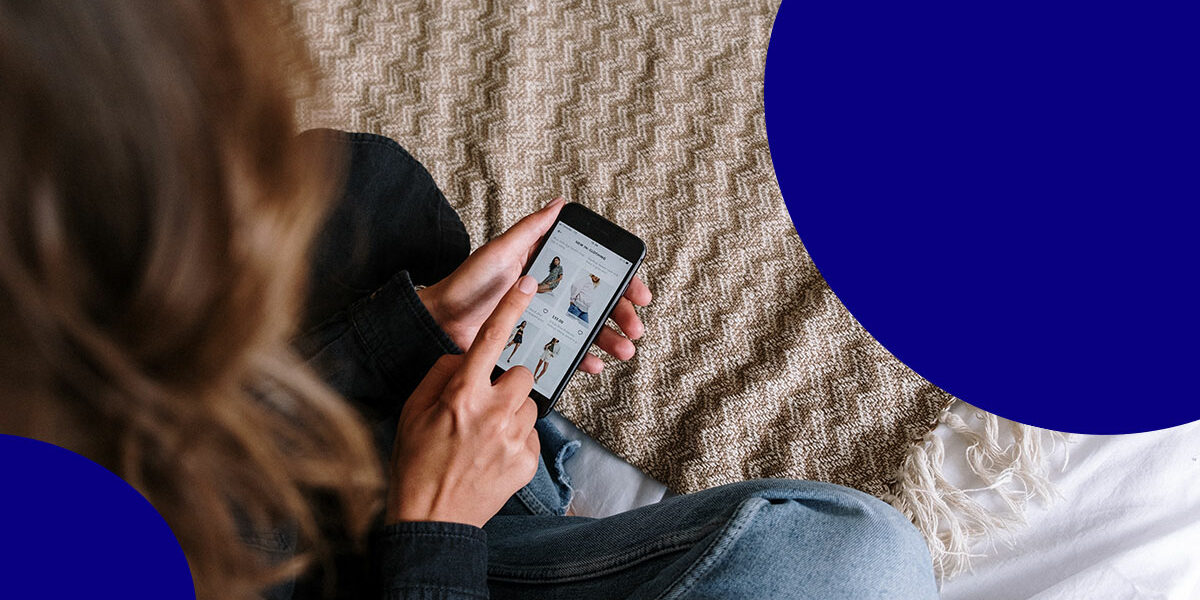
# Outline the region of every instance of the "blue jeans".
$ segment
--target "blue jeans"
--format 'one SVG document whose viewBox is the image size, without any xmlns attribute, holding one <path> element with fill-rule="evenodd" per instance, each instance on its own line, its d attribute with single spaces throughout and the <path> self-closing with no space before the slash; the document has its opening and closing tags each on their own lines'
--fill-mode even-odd
<svg viewBox="0 0 1200 600">
<path fill-rule="evenodd" d="M 564 469 L 576 445 L 566 441 L 548 421 L 538 422 L 543 459 L 533 480 L 486 525 L 489 547 L 489 585 L 492 598 L 588 599 L 609 598 L 652 599 L 695 598 L 934 599 L 938 597 L 929 551 L 915 527 L 893 507 L 865 493 L 829 483 L 774 479 L 740 482 L 682 496 L 604 519 L 563 516 L 571 494 L 570 479 Z"/>
<path fill-rule="evenodd" d="M 584 322 L 588 322 L 588 313 L 579 309 L 574 303 L 570 304 L 568 309 L 568 313 L 573 315 L 579 318 Z"/>
<path fill-rule="evenodd" d="M 873 497 L 845 487 L 809 481 L 773 480 L 746 481 L 679 497 L 604 519 L 564 516 L 573 493 L 566 467 L 578 444 L 566 440 L 547 419 L 536 424 L 543 451 L 533 480 L 517 493 L 487 525 L 489 587 L 492 598 L 598 599 L 603 598 L 937 598 L 930 556 L 915 528 L 895 509 Z M 400 405 L 438 353 L 418 352 L 431 333 L 418 326 L 383 328 L 397 333 L 388 341 L 395 363 L 387 378 L 367 367 L 368 359 L 354 355 L 357 331 L 341 323 L 346 306 L 386 296 L 393 286 L 437 282 L 465 259 L 469 247 L 465 229 L 424 168 L 393 141 L 373 135 L 311 132 L 311 136 L 335 136 L 350 149 L 346 197 L 336 206 L 315 250 L 312 289 L 306 305 L 306 335 L 297 340 L 297 347 L 324 378 L 360 410 L 376 432 L 383 460 L 388 458 Z M 359 559 L 352 555 L 337 559 L 339 592 L 345 597 L 370 597 L 349 590 L 361 577 Z M 321 597 L 321 573 L 282 593 L 279 597 Z M 400 270 L 408 273 L 398 283 L 393 275 Z"/>
</svg>

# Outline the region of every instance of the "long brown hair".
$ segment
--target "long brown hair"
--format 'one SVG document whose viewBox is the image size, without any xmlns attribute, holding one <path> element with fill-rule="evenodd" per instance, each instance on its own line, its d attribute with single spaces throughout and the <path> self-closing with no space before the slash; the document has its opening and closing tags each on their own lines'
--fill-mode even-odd
<svg viewBox="0 0 1200 600">
<path fill-rule="evenodd" d="M 240 541 L 243 532 L 282 526 L 297 528 L 310 551 L 320 548 L 310 494 L 333 494 L 339 501 L 348 531 L 361 535 L 378 504 L 380 471 L 365 430 L 353 412 L 296 358 L 287 345 L 299 311 L 309 243 L 321 219 L 335 163 L 316 146 L 297 143 L 293 111 L 295 96 L 308 90 L 303 46 L 288 34 L 285 11 L 278 3 L 237 0 L 87 0 L 56 2 L 0 0 L 0 431 L 45 439 L 80 452 L 113 470 L 141 491 L 162 514 L 184 547 L 201 598 L 250 598 L 274 581 L 299 573 L 301 559 L 274 565 Z"/>
</svg>

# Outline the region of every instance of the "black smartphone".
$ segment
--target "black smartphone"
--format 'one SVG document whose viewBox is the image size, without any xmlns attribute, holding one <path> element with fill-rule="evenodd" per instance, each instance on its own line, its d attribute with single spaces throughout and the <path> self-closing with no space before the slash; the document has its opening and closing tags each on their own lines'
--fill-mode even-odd
<svg viewBox="0 0 1200 600">
<path fill-rule="evenodd" d="M 636 236 L 578 203 L 568 203 L 562 208 L 559 216 L 526 266 L 525 273 L 534 277 L 539 285 L 530 304 L 515 326 L 492 374 L 493 380 L 514 366 L 524 365 L 534 374 L 535 380 L 531 394 L 538 407 L 540 417 L 546 416 L 553 407 L 635 274 L 645 255 L 645 244 Z"/>
</svg>

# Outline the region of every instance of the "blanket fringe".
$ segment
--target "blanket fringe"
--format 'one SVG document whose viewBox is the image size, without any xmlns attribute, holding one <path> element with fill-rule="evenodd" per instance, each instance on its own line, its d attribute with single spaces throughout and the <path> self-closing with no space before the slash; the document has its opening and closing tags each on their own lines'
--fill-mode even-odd
<svg viewBox="0 0 1200 600">
<path fill-rule="evenodd" d="M 1062 469 L 1066 468 L 1068 434 L 1022 425 L 974 408 L 971 425 L 952 410 L 954 402 L 939 415 L 936 426 L 911 446 L 902 464 L 888 501 L 912 520 L 928 543 L 939 582 L 970 568 L 971 555 L 969 549 L 977 540 L 986 539 L 994 543 L 998 536 L 1025 524 L 1024 511 L 1029 500 L 1048 502 L 1061 497 L 1049 479 L 1049 459 L 1061 448 L 1064 456 Z M 965 442 L 965 463 L 982 483 L 981 487 L 967 488 L 951 483 L 943 474 L 946 451 L 944 440 L 935 433 L 941 427 L 949 428 L 950 438 Z"/>
</svg>

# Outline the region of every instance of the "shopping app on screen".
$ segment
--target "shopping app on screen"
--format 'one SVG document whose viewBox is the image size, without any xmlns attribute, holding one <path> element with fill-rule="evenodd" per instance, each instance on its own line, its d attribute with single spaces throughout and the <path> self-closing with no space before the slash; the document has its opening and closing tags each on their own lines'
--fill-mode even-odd
<svg viewBox="0 0 1200 600">
<path fill-rule="evenodd" d="M 534 389 L 548 397 L 552 396 L 580 348 L 594 328 L 601 326 L 601 317 L 630 266 L 630 262 L 564 223 L 558 222 L 549 237 L 528 271 L 539 285 L 532 301 L 512 331 L 497 366 L 506 370 L 517 365 L 525 365 L 535 376 Z"/>
</svg>

